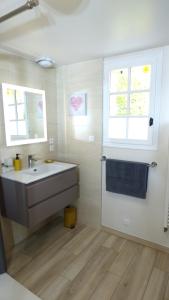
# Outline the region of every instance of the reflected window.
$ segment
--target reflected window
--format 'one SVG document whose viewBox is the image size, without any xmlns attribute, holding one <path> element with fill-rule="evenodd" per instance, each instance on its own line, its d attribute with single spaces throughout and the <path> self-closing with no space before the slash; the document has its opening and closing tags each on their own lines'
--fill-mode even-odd
<svg viewBox="0 0 169 300">
<path fill-rule="evenodd" d="M 11 139 L 13 135 L 14 137 L 19 136 L 17 137 L 21 136 L 26 137 L 27 135 L 27 114 L 26 107 L 27 107 L 26 103 L 26 99 L 25 94 L 23 91 L 19 91 L 12 89 L 8 88 L 7 91 L 6 95 L 7 95 L 8 106 L 9 124 L 11 132 Z"/>
</svg>

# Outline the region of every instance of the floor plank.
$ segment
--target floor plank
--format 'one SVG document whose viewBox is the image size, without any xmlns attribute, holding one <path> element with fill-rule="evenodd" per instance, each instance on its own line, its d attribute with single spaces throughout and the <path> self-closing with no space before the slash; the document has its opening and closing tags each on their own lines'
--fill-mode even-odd
<svg viewBox="0 0 169 300">
<path fill-rule="evenodd" d="M 163 288 L 162 288 L 164 283 L 165 277 L 165 273 L 162 271 L 158 269 L 154 268 L 152 273 L 147 287 L 144 295 L 143 300 L 148 300 L 152 299 L 155 300 L 159 300 L 163 299 Z"/>
<path fill-rule="evenodd" d="M 78 274 L 72 282 L 70 287 L 67 292 L 67 293 L 63 295 L 65 296 L 60 298 L 61 300 L 66 299 L 73 300 L 71 299 L 78 300 L 84 300 L 89 299 L 99 283 L 101 282 L 104 277 L 105 272 L 107 271 L 109 266 L 115 258 L 117 254 L 113 249 L 107 249 L 104 247 L 100 247 L 98 251 L 91 258 L 80 273 Z"/>
<path fill-rule="evenodd" d="M 74 261 L 64 270 L 63 276 L 68 279 L 71 280 L 73 280 L 84 267 L 91 257 L 95 254 L 98 249 L 103 243 L 107 237 L 107 233 L 103 232 L 101 232 L 97 234 L 97 235 L 86 249 L 85 248 L 81 254 L 76 257 Z"/>
<path fill-rule="evenodd" d="M 93 294 L 92 294 L 90 299 L 93 300 L 108 300 L 110 299 L 118 284 L 120 280 L 120 277 L 118 277 L 113 274 L 109 272 L 106 272 L 104 276 L 102 281 L 101 281 L 99 285 L 95 290 Z"/>
<path fill-rule="evenodd" d="M 47 284 L 48 285 L 55 280 L 60 276 L 61 276 L 64 270 L 68 264 L 72 263 L 73 259 L 74 261 L 74 256 L 70 253 L 67 252 L 63 250 L 60 250 L 57 255 L 56 255 L 49 259 L 48 263 L 44 264 L 43 265 L 43 261 L 40 268 L 29 277 L 27 277 L 23 284 L 34 293 L 39 293 L 40 290 L 41 292 L 41 288 Z"/>
<path fill-rule="evenodd" d="M 10 259 L 9 263 L 8 272 L 9 272 L 11 276 L 13 276 L 29 263 L 30 263 L 32 259 L 31 257 L 26 255 L 22 253 L 18 253 L 15 255 L 14 253 Z"/>
<path fill-rule="evenodd" d="M 58 277 L 57 279 L 50 284 L 42 288 L 40 292 L 38 293 L 39 297 L 43 300 L 55 300 L 59 299 L 59 298 L 61 294 L 70 284 L 70 282 L 66 279 L 63 277 Z"/>
<path fill-rule="evenodd" d="M 114 236 L 115 235 L 109 235 L 109 236 L 103 245 L 104 247 L 108 248 L 112 248 L 116 250 L 116 251 L 120 251 L 124 244 L 125 244 L 126 240 L 122 238 Z"/>
<path fill-rule="evenodd" d="M 123 300 L 121 299 L 130 300 L 141 300 L 144 294 L 145 289 L 148 283 L 149 278 L 151 274 L 154 262 L 155 261 L 156 251 L 147 247 L 143 247 L 141 253 L 137 250 L 137 254 L 134 260 L 129 266 L 126 271 L 125 275 L 122 279 L 117 289 L 113 295 L 111 299 L 112 300 Z"/>
<path fill-rule="evenodd" d="M 30 280 L 30 278 L 37 277 L 38 277 L 42 269 L 44 273 L 50 266 L 55 263 L 60 259 L 62 258 L 64 259 L 65 254 L 66 256 L 67 251 L 63 249 L 64 245 L 72 239 L 73 235 L 68 231 L 63 235 L 57 239 L 56 239 L 54 243 L 41 252 L 39 255 L 34 257 L 30 263 L 20 270 L 15 274 L 15 279 L 22 283 L 23 283 Z M 73 253 L 72 256 L 73 258 Z"/>
<path fill-rule="evenodd" d="M 109 271 L 120 277 L 121 277 L 132 260 L 135 255 L 136 255 L 138 247 L 138 244 L 132 243 L 134 242 L 126 241 L 123 245 L 119 254 L 111 266 L 110 265 Z"/>
<path fill-rule="evenodd" d="M 86 227 L 69 242 L 62 248 L 70 251 L 68 252 L 71 252 L 77 255 L 81 253 L 83 250 L 84 249 L 92 242 L 93 238 L 97 235 L 98 231 L 98 230 L 87 227 Z"/>
<path fill-rule="evenodd" d="M 155 263 L 155 267 L 165 272 L 169 272 L 169 254 L 165 253 L 159 251 L 157 254 L 156 260 Z"/>
</svg>

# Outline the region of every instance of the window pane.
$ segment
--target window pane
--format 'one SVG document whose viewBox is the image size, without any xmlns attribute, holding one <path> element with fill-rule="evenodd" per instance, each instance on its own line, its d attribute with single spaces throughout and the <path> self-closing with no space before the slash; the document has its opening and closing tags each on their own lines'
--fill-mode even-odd
<svg viewBox="0 0 169 300">
<path fill-rule="evenodd" d="M 24 103 L 24 92 L 22 91 L 16 90 L 16 100 L 18 104 L 20 103 Z"/>
<path fill-rule="evenodd" d="M 142 140 L 147 140 L 148 138 L 148 128 L 149 130 L 148 118 L 129 118 L 128 121 L 128 137 L 129 139 Z"/>
<path fill-rule="evenodd" d="M 113 116 L 113 115 L 116 116 L 126 115 L 127 113 L 127 95 L 111 95 L 110 98 L 110 115 Z"/>
<path fill-rule="evenodd" d="M 149 101 L 150 93 L 146 93 L 142 92 L 143 93 L 134 93 L 130 95 L 130 114 L 133 115 L 138 115 L 143 116 L 148 115 L 149 111 Z"/>
<path fill-rule="evenodd" d="M 151 71 L 151 65 L 141 65 L 143 66 L 132 67 L 131 70 L 131 90 L 141 90 L 150 89 Z"/>
<path fill-rule="evenodd" d="M 110 88 L 112 92 L 120 92 L 127 91 L 128 89 L 128 70 L 127 68 L 125 69 L 120 69 L 112 70 L 111 73 Z"/>
<path fill-rule="evenodd" d="M 109 138 L 122 139 L 126 138 L 126 118 L 110 118 L 109 121 Z"/>
<path fill-rule="evenodd" d="M 12 136 L 13 135 L 17 135 L 17 122 L 13 122 L 15 121 L 11 122 L 10 123 L 10 135 Z"/>
<path fill-rule="evenodd" d="M 15 104 L 15 97 L 14 90 L 9 88 L 7 90 L 8 104 Z"/>
<path fill-rule="evenodd" d="M 24 121 L 18 121 L 18 135 L 26 135 L 26 122 Z"/>
<path fill-rule="evenodd" d="M 17 106 L 18 120 L 22 120 L 25 119 L 25 105 L 24 104 L 20 104 L 18 105 Z"/>
<path fill-rule="evenodd" d="M 15 105 L 12 105 L 8 106 L 9 120 L 16 120 L 16 116 Z"/>
</svg>

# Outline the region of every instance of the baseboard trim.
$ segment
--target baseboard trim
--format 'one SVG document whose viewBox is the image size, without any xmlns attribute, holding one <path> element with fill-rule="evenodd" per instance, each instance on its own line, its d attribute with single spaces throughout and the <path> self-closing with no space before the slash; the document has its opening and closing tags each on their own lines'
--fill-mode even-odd
<svg viewBox="0 0 169 300">
<path fill-rule="evenodd" d="M 101 228 L 106 232 L 111 233 L 119 237 L 135 242 L 145 246 L 147 246 L 157 250 L 165 252 L 169 254 L 169 248 L 165 246 L 163 246 L 159 244 L 145 240 L 141 238 L 124 233 L 119 231 L 102 225 Z"/>
</svg>

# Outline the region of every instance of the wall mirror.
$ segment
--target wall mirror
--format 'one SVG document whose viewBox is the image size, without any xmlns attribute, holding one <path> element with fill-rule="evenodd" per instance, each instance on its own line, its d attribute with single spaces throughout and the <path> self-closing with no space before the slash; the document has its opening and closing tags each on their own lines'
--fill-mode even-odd
<svg viewBox="0 0 169 300">
<path fill-rule="evenodd" d="M 4 83 L 2 83 L 2 94 L 3 98 L 4 118 L 5 122 L 6 142 L 7 146 L 21 145 L 26 144 L 43 142 L 47 141 L 46 103 L 45 96 L 45 91 L 41 90 L 35 89 Z"/>
</svg>

